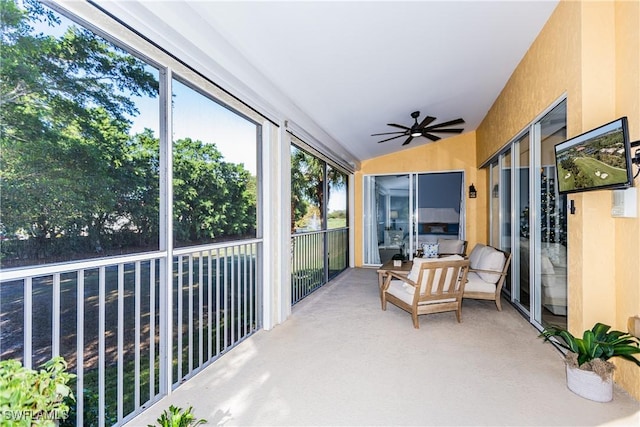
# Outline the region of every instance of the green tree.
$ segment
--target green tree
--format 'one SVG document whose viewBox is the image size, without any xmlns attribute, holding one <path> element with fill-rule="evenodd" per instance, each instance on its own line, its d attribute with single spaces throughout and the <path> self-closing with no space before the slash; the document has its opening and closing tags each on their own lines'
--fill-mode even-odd
<svg viewBox="0 0 640 427">
<path fill-rule="evenodd" d="M 138 239 L 137 244 L 144 246 L 156 242 L 159 234 L 159 208 L 160 204 L 159 179 L 159 140 L 155 138 L 152 130 L 146 129 L 141 133 L 133 136 L 130 141 L 129 158 L 120 175 L 120 181 L 123 185 L 119 193 L 118 206 L 130 221 L 131 227 L 138 232 L 134 234 Z"/>
<path fill-rule="evenodd" d="M 87 30 L 63 23 L 62 19 L 36 1 L 26 0 L 24 10 L 11 1 L 1 0 L 0 129 L 0 176 L 2 180 L 0 229 L 10 235 L 19 232 L 28 234 L 37 249 L 29 257 L 47 258 L 47 243 L 67 243 L 66 250 L 84 255 L 88 251 L 101 253 L 105 250 L 127 246 L 139 247 L 157 243 L 159 232 L 159 141 L 150 128 L 131 136 L 131 118 L 139 114 L 134 101 L 136 95 L 156 97 L 158 92 L 157 72 L 140 60 Z M 243 166 L 225 162 L 215 145 L 187 139 L 176 141 L 174 156 L 175 233 L 182 242 L 195 242 L 254 233 L 256 224 L 257 181 Z M 44 26 L 56 27 L 64 24 L 64 32 L 52 30 L 60 36 L 47 35 L 35 30 Z"/>
<path fill-rule="evenodd" d="M 86 231 L 98 242 L 106 224 L 121 214 L 123 194 L 132 193 L 120 179 L 128 175 L 120 173 L 128 160 L 130 117 L 138 113 L 130 95 L 157 96 L 158 83 L 153 73 L 147 71 L 145 63 L 87 30 L 72 25 L 59 37 L 36 32 L 35 25 L 59 26 L 61 21 L 54 13 L 36 1 L 26 0 L 22 10 L 13 1 L 0 0 L 1 55 L 0 80 L 0 167 L 2 182 L 2 223 L 9 233 L 24 230 L 38 242 L 61 234 L 68 237 Z"/>
<path fill-rule="evenodd" d="M 561 160 L 560 164 L 563 169 L 574 174 L 579 172 L 579 170 L 577 166 L 573 160 L 574 159 L 568 156 Z"/>
<path fill-rule="evenodd" d="M 240 236 L 255 232 L 256 205 L 255 180 L 243 165 L 225 162 L 222 155 L 214 144 L 207 144 L 197 140 L 186 138 L 174 142 L 173 180 L 174 190 L 174 235 L 177 241 L 185 243 L 192 243 L 232 236 Z"/>
<path fill-rule="evenodd" d="M 129 117 L 139 113 L 130 95 L 157 96 L 158 82 L 143 62 L 87 30 L 70 25 L 60 37 L 37 33 L 35 25 L 59 26 L 62 22 L 54 13 L 36 1 L 27 0 L 22 10 L 12 1 L 0 0 L 1 51 L 0 84 L 0 167 L 2 182 L 2 224 L 10 234 L 22 229 L 42 248 L 46 239 L 62 235 L 68 238 L 81 233 L 89 233 L 91 245 L 98 247 L 108 225 L 124 214 L 123 198 L 132 193 L 130 176 L 125 169 L 130 156 Z"/>
<path fill-rule="evenodd" d="M 327 185 L 327 193 L 325 198 L 324 189 L 324 184 L 325 176 L 324 169 L 326 164 L 325 162 L 295 146 L 291 146 L 291 229 L 293 231 L 299 221 L 306 217 L 312 207 L 317 207 L 318 211 L 322 215 L 325 205 L 329 199 L 330 187 L 339 188 L 346 185 L 346 176 L 333 167 L 327 167 L 327 180 L 331 185 Z"/>
</svg>

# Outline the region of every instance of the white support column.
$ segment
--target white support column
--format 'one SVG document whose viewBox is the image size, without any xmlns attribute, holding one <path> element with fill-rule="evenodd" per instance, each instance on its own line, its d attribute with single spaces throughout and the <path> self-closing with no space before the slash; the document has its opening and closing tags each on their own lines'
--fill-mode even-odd
<svg viewBox="0 0 640 427">
<path fill-rule="evenodd" d="M 349 236 L 348 240 L 349 252 L 349 267 L 354 269 L 355 265 L 355 218 L 354 214 L 355 198 L 355 174 L 348 174 L 348 218 Z"/>
<path fill-rule="evenodd" d="M 263 251 L 262 299 L 263 303 L 262 324 L 264 329 L 268 330 L 287 319 L 291 311 L 290 256 L 290 154 L 288 138 L 284 125 L 278 128 L 266 121 L 263 123 L 262 158 L 262 203 L 263 221 L 262 225 Z"/>
<path fill-rule="evenodd" d="M 274 249 L 275 231 L 273 225 L 274 204 L 277 193 L 273 177 L 279 165 L 273 164 L 272 153 L 277 150 L 277 146 L 273 140 L 271 123 L 264 121 L 262 125 L 261 158 L 261 164 L 258 170 L 258 177 L 261 181 L 261 196 L 259 200 L 262 219 L 259 232 L 263 240 L 261 255 L 262 271 L 261 289 L 262 297 L 262 327 L 266 330 L 271 329 L 275 323 L 273 307 L 277 299 L 275 295 L 275 283 L 274 278 L 277 274 L 277 266 L 275 262 Z"/>
<path fill-rule="evenodd" d="M 276 209 L 279 214 L 279 221 L 277 225 L 280 234 L 279 238 L 280 246 L 280 255 L 278 261 L 280 265 L 280 273 L 279 282 L 281 290 L 280 295 L 280 310 L 279 323 L 284 322 L 291 314 L 292 291 L 291 280 L 291 263 L 292 259 L 291 232 L 291 144 L 290 137 L 286 130 L 286 126 L 280 126 L 279 131 L 279 137 L 277 141 L 279 148 L 279 178 L 278 187 L 280 195 L 280 202 Z"/>
<path fill-rule="evenodd" d="M 173 200 L 172 183 L 173 152 L 172 154 L 171 88 L 172 70 L 160 68 L 160 75 L 160 200 L 160 250 L 166 251 L 166 257 L 160 261 L 160 320 L 159 324 L 160 342 L 160 370 L 159 387 L 161 396 L 170 394 L 172 389 L 172 339 L 173 335 L 172 326 L 172 288 L 173 284 L 172 275 L 173 242 L 172 207 Z"/>
</svg>

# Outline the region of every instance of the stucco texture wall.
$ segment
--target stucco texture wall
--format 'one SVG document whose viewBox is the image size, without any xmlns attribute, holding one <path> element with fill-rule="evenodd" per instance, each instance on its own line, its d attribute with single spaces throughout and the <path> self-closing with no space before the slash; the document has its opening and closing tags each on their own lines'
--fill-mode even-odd
<svg viewBox="0 0 640 427">
<path fill-rule="evenodd" d="M 486 170 L 479 170 L 476 166 L 475 132 L 470 132 L 458 136 L 452 137 L 433 143 L 421 143 L 417 141 L 418 146 L 391 154 L 363 161 L 360 169 L 355 175 L 355 204 L 354 208 L 355 228 L 355 266 L 363 266 L 363 175 L 379 174 L 423 172 L 464 171 L 465 187 L 465 195 L 468 195 L 468 187 L 472 182 L 477 187 L 486 188 Z M 466 236 L 469 248 L 473 247 L 478 241 L 487 242 L 487 191 L 478 191 L 478 198 L 472 199 L 466 198 Z"/>
<path fill-rule="evenodd" d="M 567 95 L 568 137 L 574 136 L 621 116 L 629 117 L 631 141 L 640 139 L 640 3 L 636 1 L 580 1 L 562 0 L 509 80 L 477 131 L 477 161 L 482 164 L 560 97 Z M 576 214 L 568 217 L 568 315 L 569 329 L 579 334 L 597 322 L 607 323 L 617 329 L 626 331 L 628 317 L 640 314 L 640 218 L 611 218 L 611 192 L 607 190 L 569 195 L 576 205 Z M 640 369 L 629 362 L 620 359 L 614 380 L 640 401 Z"/>
<path fill-rule="evenodd" d="M 616 3 L 615 14 L 616 77 L 615 96 L 616 116 L 628 115 L 631 141 L 640 140 L 640 1 L 630 1 Z M 615 219 L 616 262 L 615 266 L 616 278 L 616 315 L 615 324 L 620 328 L 624 327 L 630 314 L 640 314 L 640 219 Z M 630 363 L 618 363 L 617 378 L 620 383 L 629 384 L 636 389 L 629 390 L 640 401 L 640 369 Z M 635 180 L 635 186 L 640 188 L 640 178 Z M 639 196 L 637 210 L 640 215 L 640 198 Z M 637 166 L 634 170 L 639 171 Z"/>
</svg>

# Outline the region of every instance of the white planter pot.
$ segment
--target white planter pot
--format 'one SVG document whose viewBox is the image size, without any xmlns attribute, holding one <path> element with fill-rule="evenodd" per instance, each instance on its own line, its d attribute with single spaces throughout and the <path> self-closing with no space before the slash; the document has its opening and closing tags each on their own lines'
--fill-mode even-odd
<svg viewBox="0 0 640 427">
<path fill-rule="evenodd" d="M 579 369 L 566 365 L 567 385 L 570 390 L 576 394 L 587 399 L 598 402 L 610 402 L 613 398 L 613 381 L 610 377 L 606 382 L 593 372 Z"/>
</svg>

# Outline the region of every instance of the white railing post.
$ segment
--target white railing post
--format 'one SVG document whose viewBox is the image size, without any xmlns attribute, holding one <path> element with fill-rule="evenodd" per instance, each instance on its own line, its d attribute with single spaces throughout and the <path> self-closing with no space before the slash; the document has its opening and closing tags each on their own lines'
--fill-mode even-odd
<svg viewBox="0 0 640 427">
<path fill-rule="evenodd" d="M 32 277 L 28 277 L 24 279 L 24 325 L 23 366 L 30 369 L 32 368 L 32 356 L 33 352 L 32 347 L 32 314 L 33 310 L 32 295 Z"/>
</svg>

